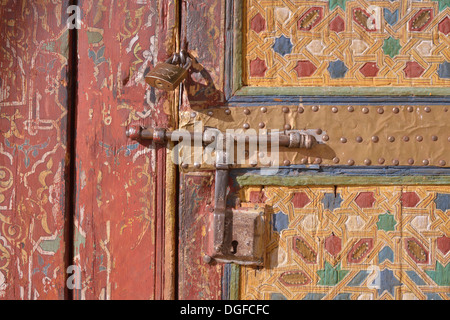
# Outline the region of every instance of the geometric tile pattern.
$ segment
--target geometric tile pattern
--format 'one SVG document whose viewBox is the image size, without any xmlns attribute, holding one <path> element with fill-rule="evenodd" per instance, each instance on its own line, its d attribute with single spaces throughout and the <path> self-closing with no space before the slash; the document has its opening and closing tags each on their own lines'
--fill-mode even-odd
<svg viewBox="0 0 450 320">
<path fill-rule="evenodd" d="M 419 2 L 403 0 L 391 1 L 337 0 L 311 1 L 307 2 L 295 0 L 265 1 L 247 0 L 247 8 L 244 43 L 247 72 L 244 81 L 247 86 L 352 86 L 356 87 L 369 86 L 395 86 L 444 87 L 450 85 L 450 15 L 449 0 Z M 255 61 L 265 68 L 254 69 Z"/>
<path fill-rule="evenodd" d="M 264 268 L 256 270 L 250 267 L 241 267 L 240 299 L 294 299 L 298 300 L 321 299 L 339 300 L 346 299 L 394 299 L 399 300 L 422 299 L 450 299 L 450 203 L 446 200 L 450 195 L 450 187 L 441 186 L 401 187 L 342 187 L 337 189 L 325 187 L 266 187 L 263 191 L 266 198 L 267 214 L 266 260 Z M 311 200 L 299 209 L 292 201 L 297 194 L 304 194 Z M 283 229 L 272 220 L 284 217 Z M 340 199 L 330 207 L 330 194 Z M 403 199 L 414 199 L 405 206 Z"/>
</svg>

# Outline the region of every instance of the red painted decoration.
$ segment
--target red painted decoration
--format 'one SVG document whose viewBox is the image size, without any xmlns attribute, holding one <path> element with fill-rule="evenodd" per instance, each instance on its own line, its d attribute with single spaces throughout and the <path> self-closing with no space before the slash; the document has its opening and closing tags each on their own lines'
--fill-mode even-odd
<svg viewBox="0 0 450 320">
<path fill-rule="evenodd" d="M 300 30 L 304 30 L 309 31 L 313 28 L 322 20 L 323 14 L 323 8 L 321 7 L 311 7 L 306 13 L 301 16 L 297 23 L 298 29 Z"/>
<path fill-rule="evenodd" d="M 375 62 L 366 62 L 363 67 L 360 68 L 360 72 L 366 77 L 376 77 L 379 71 L 379 69 L 376 64 Z"/>
<path fill-rule="evenodd" d="M 311 62 L 307 60 L 301 60 L 303 61 L 298 61 L 297 65 L 294 69 L 297 73 L 298 77 L 308 77 L 312 75 L 317 69 L 317 67 Z"/>
<path fill-rule="evenodd" d="M 349 263 L 360 263 L 370 252 L 373 248 L 373 239 L 369 238 L 365 239 L 362 239 L 355 244 L 349 253 L 347 257 Z"/>
<path fill-rule="evenodd" d="M 311 201 L 307 195 L 306 193 L 302 192 L 300 193 L 295 193 L 293 198 L 292 201 L 294 208 L 302 208 L 304 207 L 311 202 Z"/>
<path fill-rule="evenodd" d="M 450 250 L 450 238 L 445 236 L 443 236 L 437 239 L 437 247 L 445 256 Z"/>
<path fill-rule="evenodd" d="M 446 35 L 449 33 L 450 33 L 450 18 L 447 16 L 439 23 L 438 28 L 439 31 Z"/>
<path fill-rule="evenodd" d="M 264 77 L 267 69 L 265 62 L 265 61 L 258 58 L 255 58 L 257 59 L 251 61 L 250 64 L 250 75 L 253 77 Z"/>
<path fill-rule="evenodd" d="M 420 64 L 414 61 L 410 61 L 406 63 L 406 67 L 403 69 L 406 77 L 409 78 L 416 78 L 421 76 L 425 70 Z"/>
<path fill-rule="evenodd" d="M 266 28 L 266 22 L 264 18 L 262 17 L 260 13 L 258 13 L 250 22 L 250 29 L 256 32 L 257 33 L 259 33 L 265 30 Z"/>
<path fill-rule="evenodd" d="M 356 197 L 355 201 L 360 208 L 372 208 L 374 203 L 376 199 L 374 197 L 373 192 L 362 192 Z"/>
<path fill-rule="evenodd" d="M 337 254 L 341 251 L 342 247 L 342 243 L 341 239 L 333 234 L 334 235 L 332 235 L 325 239 L 325 249 L 333 256 L 337 256 Z"/>
<path fill-rule="evenodd" d="M 416 206 L 420 200 L 419 196 L 414 192 L 406 192 L 402 194 L 401 198 L 401 202 L 403 207 L 416 207 Z"/>
<path fill-rule="evenodd" d="M 345 30 L 345 22 L 344 20 L 341 16 L 337 15 L 331 22 L 329 26 L 329 29 L 337 33 L 341 32 Z"/>
<path fill-rule="evenodd" d="M 264 203 L 267 199 L 265 196 L 264 191 L 251 191 L 250 194 L 249 198 L 249 202 L 254 203 Z"/>
</svg>

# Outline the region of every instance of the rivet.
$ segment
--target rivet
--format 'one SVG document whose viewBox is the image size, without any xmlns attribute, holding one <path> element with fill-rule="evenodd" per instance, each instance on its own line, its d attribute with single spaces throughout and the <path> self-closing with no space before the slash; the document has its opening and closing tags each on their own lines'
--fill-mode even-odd
<svg viewBox="0 0 450 320">
<path fill-rule="evenodd" d="M 299 112 L 297 113 L 303 113 L 304 112 L 304 108 L 303 107 L 299 107 L 297 111 Z"/>
<path fill-rule="evenodd" d="M 319 108 L 318 106 L 312 106 L 312 111 L 316 112 L 320 109 Z"/>
<path fill-rule="evenodd" d="M 363 138 L 359 136 L 357 137 L 356 138 L 356 142 L 361 143 L 363 140 Z"/>
<path fill-rule="evenodd" d="M 383 158 L 379 158 L 378 161 L 379 164 L 384 164 L 385 163 L 385 159 Z"/>
<path fill-rule="evenodd" d="M 225 112 L 226 115 L 230 115 L 231 114 L 231 110 L 230 109 L 226 109 Z"/>
<path fill-rule="evenodd" d="M 377 111 L 378 114 L 383 114 L 384 113 L 384 109 L 382 108 L 378 108 Z"/>
<path fill-rule="evenodd" d="M 195 112 L 193 112 L 190 114 L 191 118 L 195 118 L 197 115 L 197 113 Z"/>
<path fill-rule="evenodd" d="M 420 142 L 423 140 L 423 137 L 421 136 L 417 136 L 416 139 L 419 143 Z"/>
<path fill-rule="evenodd" d="M 286 130 L 291 130 L 292 129 L 291 125 L 287 124 L 284 126 L 285 131 Z"/>
<path fill-rule="evenodd" d="M 209 116 L 213 116 L 214 115 L 213 111 L 210 111 L 206 114 Z"/>
<path fill-rule="evenodd" d="M 261 122 L 260 124 L 259 122 L 259 128 L 263 129 L 265 127 L 265 123 Z"/>
<path fill-rule="evenodd" d="M 290 111 L 291 110 L 287 107 L 283 107 L 282 110 L 283 113 L 289 113 Z"/>
<path fill-rule="evenodd" d="M 372 141 L 376 143 L 377 142 L 379 141 L 379 137 L 377 136 L 373 136 L 372 139 Z"/>
<path fill-rule="evenodd" d="M 338 112 L 338 108 L 336 107 L 332 107 L 332 109 L 331 109 L 333 113 L 337 113 Z"/>
<path fill-rule="evenodd" d="M 367 107 L 363 107 L 365 108 L 362 108 L 362 112 L 365 114 L 369 113 L 369 109 Z"/>
<path fill-rule="evenodd" d="M 350 106 L 346 109 L 350 112 L 353 112 L 354 111 L 354 107 L 352 106 Z"/>
<path fill-rule="evenodd" d="M 288 166 L 292 163 L 288 160 L 286 160 L 283 162 L 284 166 Z"/>
<path fill-rule="evenodd" d="M 399 160 L 398 159 L 394 159 L 393 158 L 392 163 L 394 166 L 398 166 L 399 164 Z"/>
<path fill-rule="evenodd" d="M 354 165 L 354 163 L 355 163 L 353 159 L 349 159 L 347 163 L 349 163 L 347 164 L 351 166 Z"/>
<path fill-rule="evenodd" d="M 209 264 L 212 262 L 212 257 L 208 256 L 209 255 L 204 255 L 203 258 L 204 263 Z"/>
<path fill-rule="evenodd" d="M 245 115 L 249 115 L 251 113 L 249 109 L 244 109 L 244 113 Z"/>
<path fill-rule="evenodd" d="M 182 166 L 183 169 L 188 169 L 189 167 L 189 165 L 185 163 L 183 163 Z"/>
<path fill-rule="evenodd" d="M 431 108 L 430 107 L 426 107 L 425 106 L 424 111 L 428 113 L 431 112 Z"/>
<path fill-rule="evenodd" d="M 395 107 L 392 109 L 393 113 L 397 113 L 395 114 L 399 113 L 399 108 L 397 107 Z"/>
<path fill-rule="evenodd" d="M 408 142 L 410 140 L 408 136 L 404 136 L 403 139 L 404 142 Z"/>
<path fill-rule="evenodd" d="M 438 139 L 438 137 L 434 135 L 431 137 L 432 141 L 437 141 Z"/>
<path fill-rule="evenodd" d="M 341 143 L 346 143 L 347 141 L 348 140 L 344 137 L 343 137 L 340 139 Z"/>
<path fill-rule="evenodd" d="M 256 167 L 258 163 L 257 162 L 256 160 L 252 160 L 250 163 L 250 164 L 252 167 Z"/>
<path fill-rule="evenodd" d="M 425 165 L 428 165 L 429 164 L 429 160 L 426 159 L 421 162 Z"/>
<path fill-rule="evenodd" d="M 408 106 L 407 109 L 408 112 L 413 112 L 414 111 L 414 107 L 410 106 Z"/>
<path fill-rule="evenodd" d="M 394 142 L 395 141 L 395 137 L 391 136 L 389 136 L 388 139 L 389 142 Z"/>
<path fill-rule="evenodd" d="M 413 165 L 415 161 L 413 161 L 415 160 L 411 158 L 409 159 L 408 160 L 408 164 Z"/>
<path fill-rule="evenodd" d="M 194 163 L 194 167 L 195 169 L 199 169 L 201 166 L 202 165 L 198 163 Z"/>
<path fill-rule="evenodd" d="M 439 163 L 440 166 L 445 166 L 446 165 L 446 161 L 442 160 L 440 160 Z"/>
<path fill-rule="evenodd" d="M 329 141 L 329 136 L 328 135 L 324 135 L 322 138 L 323 141 Z"/>
<path fill-rule="evenodd" d="M 246 122 L 243 126 L 244 129 L 249 129 L 250 127 L 251 126 L 247 123 Z"/>
<path fill-rule="evenodd" d="M 265 107 L 263 107 L 260 109 L 262 113 L 266 113 L 267 112 L 267 108 Z"/>
<path fill-rule="evenodd" d="M 365 165 L 371 165 L 371 160 L 369 159 L 365 159 L 364 162 Z"/>
<path fill-rule="evenodd" d="M 301 164 L 307 164 L 308 162 L 308 158 L 302 158 L 301 160 Z"/>
<path fill-rule="evenodd" d="M 322 129 L 317 129 L 316 132 L 317 135 L 323 134 L 321 133 L 323 132 Z"/>
<path fill-rule="evenodd" d="M 266 155 L 262 152 L 261 152 L 258 154 L 259 158 L 264 158 L 265 156 Z"/>
<path fill-rule="evenodd" d="M 321 164 L 322 162 L 322 158 L 316 158 L 314 162 L 316 164 Z"/>
<path fill-rule="evenodd" d="M 336 158 L 333 158 L 333 162 L 336 164 L 337 164 L 341 161 L 340 160 L 338 157 L 334 157 Z"/>
</svg>

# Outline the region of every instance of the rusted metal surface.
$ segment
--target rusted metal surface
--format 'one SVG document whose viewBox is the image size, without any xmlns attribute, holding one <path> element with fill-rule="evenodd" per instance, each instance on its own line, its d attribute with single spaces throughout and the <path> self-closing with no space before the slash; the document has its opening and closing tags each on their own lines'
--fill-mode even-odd
<svg viewBox="0 0 450 320">
<path fill-rule="evenodd" d="M 132 124 L 169 128 L 174 120 L 170 117 L 174 96 L 152 88 L 145 83 L 144 75 L 160 61 L 165 61 L 174 51 L 174 2 L 165 0 L 142 1 L 138 2 L 106 0 L 106 1 L 82 2 L 83 24 L 78 36 L 79 74 L 76 163 L 77 168 L 74 254 L 75 262 L 82 270 L 82 289 L 75 292 L 75 299 L 164 299 L 171 290 L 166 284 L 174 282 L 167 275 L 164 265 L 166 254 L 171 256 L 170 249 L 166 247 L 166 226 L 165 205 L 167 195 L 165 191 L 166 149 L 151 144 L 141 145 L 126 138 L 125 131 Z"/>
<path fill-rule="evenodd" d="M 1 128 L 0 139 L 0 299 L 28 300 L 35 299 L 65 299 L 65 223 L 66 185 L 64 180 L 66 173 L 67 124 L 68 66 L 68 30 L 63 22 L 68 1 L 46 1 L 0 1 L 0 124 Z"/>
</svg>

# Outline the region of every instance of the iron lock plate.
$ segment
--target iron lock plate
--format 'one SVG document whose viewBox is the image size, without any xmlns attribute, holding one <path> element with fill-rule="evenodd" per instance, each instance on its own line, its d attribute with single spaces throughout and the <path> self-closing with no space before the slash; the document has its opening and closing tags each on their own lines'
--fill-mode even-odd
<svg viewBox="0 0 450 320">
<path fill-rule="evenodd" d="M 263 208 L 250 209 L 243 208 L 239 209 L 225 209 L 225 221 L 223 230 L 217 230 L 218 225 L 214 223 L 214 217 L 210 214 L 207 236 L 207 254 L 204 258 L 207 263 L 214 261 L 222 263 L 233 263 L 241 265 L 261 266 L 264 264 L 265 246 L 265 214 Z M 214 235 L 223 231 L 224 233 L 223 244 L 219 249 L 215 244 Z"/>
</svg>

